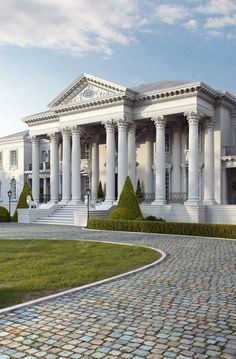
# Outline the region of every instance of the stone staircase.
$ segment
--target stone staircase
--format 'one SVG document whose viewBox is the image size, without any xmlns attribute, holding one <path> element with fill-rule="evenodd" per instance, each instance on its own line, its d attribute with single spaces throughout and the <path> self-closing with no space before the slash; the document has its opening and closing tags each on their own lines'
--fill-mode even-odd
<svg viewBox="0 0 236 359">
<path fill-rule="evenodd" d="M 76 205 L 70 204 L 63 205 L 50 215 L 46 217 L 42 217 L 36 220 L 34 223 L 40 224 L 44 224 L 67 225 L 74 225 L 74 211 L 79 210 L 82 212 L 86 213 L 87 212 L 87 208 L 85 204 L 84 203 Z"/>
<path fill-rule="evenodd" d="M 78 211 L 82 212 L 86 217 L 87 213 L 87 208 L 86 204 L 83 203 L 75 205 L 71 204 L 67 204 L 63 205 L 48 216 L 38 218 L 34 223 L 38 224 L 59 225 L 74 225 L 74 211 Z M 106 218 L 108 214 L 108 210 L 96 210 L 92 208 L 90 208 L 89 214 L 91 219 L 92 218 Z"/>
</svg>

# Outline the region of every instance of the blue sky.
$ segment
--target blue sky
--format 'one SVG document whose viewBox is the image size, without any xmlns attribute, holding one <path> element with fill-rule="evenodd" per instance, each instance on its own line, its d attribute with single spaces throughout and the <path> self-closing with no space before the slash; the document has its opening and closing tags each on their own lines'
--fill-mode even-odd
<svg viewBox="0 0 236 359">
<path fill-rule="evenodd" d="M 148 0 L 1 0 L 0 7 L 0 137 L 27 128 L 21 121 L 22 117 L 46 110 L 49 102 L 83 72 L 88 73 L 125 86 L 132 86 L 165 80 L 201 80 L 216 89 L 229 91 L 236 96 L 236 0 L 188 0 L 170 1 Z"/>
</svg>

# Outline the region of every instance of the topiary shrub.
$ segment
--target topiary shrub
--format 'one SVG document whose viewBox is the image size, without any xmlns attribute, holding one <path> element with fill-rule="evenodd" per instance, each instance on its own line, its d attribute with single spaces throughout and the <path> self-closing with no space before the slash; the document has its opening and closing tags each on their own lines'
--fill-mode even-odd
<svg viewBox="0 0 236 359">
<path fill-rule="evenodd" d="M 97 197 L 99 201 L 102 201 L 104 199 L 104 195 L 102 187 L 102 185 L 101 180 L 99 183 Z"/>
<path fill-rule="evenodd" d="M 26 201 L 27 200 L 27 196 L 30 195 L 32 200 L 33 200 L 32 194 L 28 183 L 26 182 L 24 185 L 21 193 L 17 204 L 16 209 L 12 218 L 12 221 L 17 222 L 18 220 L 18 216 L 17 209 L 22 208 L 20 209 L 27 208 L 28 208 L 28 205 Z"/>
<path fill-rule="evenodd" d="M 0 206 L 0 222 L 8 222 L 9 220 L 9 214 L 8 210 L 4 207 Z"/>
<path fill-rule="evenodd" d="M 111 219 L 122 219 L 133 220 L 139 217 L 142 217 L 142 214 L 139 205 L 138 201 L 134 192 L 133 187 L 131 181 L 129 177 L 126 177 L 126 181 L 125 182 L 118 202 L 118 206 L 112 211 L 108 218 Z"/>
</svg>

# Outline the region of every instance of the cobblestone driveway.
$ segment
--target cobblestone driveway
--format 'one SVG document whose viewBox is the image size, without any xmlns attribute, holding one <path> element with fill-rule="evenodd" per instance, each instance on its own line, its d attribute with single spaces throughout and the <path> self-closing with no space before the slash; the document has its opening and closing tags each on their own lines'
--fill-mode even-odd
<svg viewBox="0 0 236 359">
<path fill-rule="evenodd" d="M 187 358 L 236 358 L 236 327 L 235 276 L 235 253 L 236 241 L 201 238 L 160 235 L 112 233 L 104 232 L 85 232 L 76 228 L 47 226 L 1 225 L 0 238 L 32 238 L 33 229 L 37 238 L 77 238 L 129 242 L 148 245 L 164 250 L 168 255 L 166 260 L 152 269 L 115 281 L 76 293 L 71 294 L 0 316 L 0 359 L 11 358 L 107 358 L 143 359 L 174 358 L 182 359 Z"/>
</svg>

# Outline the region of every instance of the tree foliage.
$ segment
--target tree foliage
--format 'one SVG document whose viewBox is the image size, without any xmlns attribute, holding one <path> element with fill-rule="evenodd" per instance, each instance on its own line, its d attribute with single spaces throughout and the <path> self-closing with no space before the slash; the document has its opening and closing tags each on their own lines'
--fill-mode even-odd
<svg viewBox="0 0 236 359">
<path fill-rule="evenodd" d="M 28 208 L 28 205 L 26 201 L 27 200 L 27 196 L 30 195 L 32 200 L 33 200 L 32 194 L 28 183 L 26 182 L 25 182 L 21 193 L 18 201 L 16 209 L 12 218 L 13 221 L 16 222 L 18 221 L 18 216 L 17 209 L 22 208 Z"/>
</svg>

